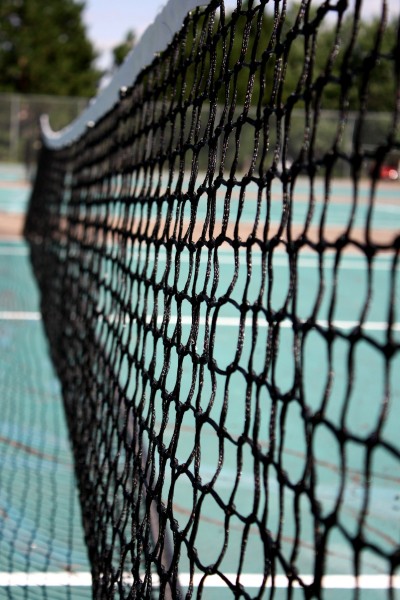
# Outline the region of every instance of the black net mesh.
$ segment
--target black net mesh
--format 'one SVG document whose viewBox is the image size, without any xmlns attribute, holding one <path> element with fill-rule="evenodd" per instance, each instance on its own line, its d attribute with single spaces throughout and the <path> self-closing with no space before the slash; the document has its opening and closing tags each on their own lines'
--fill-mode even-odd
<svg viewBox="0 0 400 600">
<path fill-rule="evenodd" d="M 76 142 L 58 152 L 43 148 L 26 225 L 35 270 L 42 292 L 42 310 L 53 358 L 60 378 L 73 448 L 96 597 L 219 597 L 218 582 L 231 597 L 324 597 L 324 587 L 341 587 L 340 575 L 352 582 L 348 597 L 361 597 L 369 575 L 386 576 L 378 584 L 384 597 L 394 597 L 400 554 L 393 523 L 399 508 L 400 454 L 397 430 L 399 390 L 399 328 L 397 311 L 399 239 L 396 202 L 398 173 L 400 52 L 398 24 L 379 1 L 379 17 L 366 22 L 363 3 L 331 2 L 239 1 L 231 14 L 220 0 L 192 12 L 170 44 L 122 95 L 117 105 Z"/>
</svg>

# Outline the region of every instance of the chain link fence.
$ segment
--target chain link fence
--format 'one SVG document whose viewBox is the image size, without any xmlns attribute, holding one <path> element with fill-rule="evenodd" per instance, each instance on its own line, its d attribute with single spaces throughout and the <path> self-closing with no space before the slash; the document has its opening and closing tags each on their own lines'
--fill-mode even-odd
<svg viewBox="0 0 400 600">
<path fill-rule="evenodd" d="M 274 116 L 270 120 L 268 155 L 263 166 L 268 168 L 275 162 L 278 170 L 283 168 L 283 157 L 287 168 L 293 161 L 300 160 L 311 143 L 315 157 L 325 155 L 335 144 L 343 159 L 338 161 L 333 170 L 337 177 L 349 177 L 349 163 L 345 157 L 351 155 L 354 144 L 361 145 L 368 160 L 368 148 L 372 141 L 380 143 L 384 147 L 393 126 L 391 115 L 383 113 L 368 113 L 361 124 L 357 120 L 357 115 L 350 113 L 345 122 L 338 120 L 336 111 L 321 111 L 318 123 L 305 123 L 303 111 L 293 111 L 290 115 L 291 139 L 287 149 L 289 153 L 286 157 L 280 156 L 278 140 L 284 132 L 276 132 Z M 28 174 L 34 169 L 37 150 L 40 148 L 39 119 L 42 114 L 49 114 L 51 128 L 57 132 L 76 118 L 88 103 L 88 99 L 84 98 L 34 95 L 0 94 L 0 162 L 11 162 L 24 163 Z M 246 172 L 251 164 L 254 145 L 254 130 L 251 120 L 251 108 L 248 121 L 242 125 L 240 147 L 236 147 L 234 131 L 225 149 L 225 163 L 227 169 L 236 159 L 238 170 Z M 392 169 L 392 179 L 399 179 L 399 155 L 385 157 L 385 161 Z M 199 155 L 199 167 L 207 170 L 207 158 L 203 161 Z M 372 170 L 374 165 L 366 160 L 365 164 Z M 221 116 L 221 112 L 217 111 L 216 124 Z M 149 139 L 149 143 L 157 144 L 157 140 Z M 258 143 L 263 144 L 262 138 Z M 217 152 L 223 151 L 218 147 Z"/>
<path fill-rule="evenodd" d="M 36 152 L 40 146 L 39 137 L 39 119 L 42 114 L 48 114 L 52 128 L 56 131 L 66 126 L 81 112 L 88 102 L 87 98 L 66 97 L 35 95 L 24 95 L 1 93 L 0 98 L 0 161 L 9 162 L 24 163 L 28 166 L 35 163 Z"/>
</svg>

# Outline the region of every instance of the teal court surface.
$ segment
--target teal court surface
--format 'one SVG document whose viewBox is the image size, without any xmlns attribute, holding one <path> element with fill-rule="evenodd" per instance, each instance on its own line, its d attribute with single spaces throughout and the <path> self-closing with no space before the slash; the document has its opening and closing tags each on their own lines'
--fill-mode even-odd
<svg viewBox="0 0 400 600">
<path fill-rule="evenodd" d="M 5 163 L 0 163 L 0 213 L 25 213 L 30 193 L 30 186 L 26 179 L 27 173 L 23 166 L 18 164 L 13 164 L 9 165 Z"/>
<path fill-rule="evenodd" d="M 327 517 L 335 508 L 340 495 L 339 523 L 328 543 L 324 598 L 342 600 L 350 597 L 357 582 L 362 599 L 387 599 L 388 561 L 377 558 L 377 552 L 389 556 L 398 549 L 400 533 L 400 464 L 395 455 L 399 451 L 400 387 L 400 352 L 387 368 L 380 349 L 389 337 L 400 343 L 399 301 L 400 295 L 399 265 L 392 269 L 393 255 L 382 253 L 374 259 L 369 275 L 365 257 L 358 251 L 343 253 L 336 271 L 333 254 L 325 253 L 321 266 L 317 254 L 304 251 L 297 262 L 298 301 L 295 314 L 304 321 L 313 315 L 318 299 L 317 328 L 310 330 L 297 357 L 293 351 L 293 328 L 290 319 L 281 323 L 274 377 L 283 394 L 292 388 L 297 359 L 301 361 L 304 393 L 308 410 L 318 412 L 328 384 L 330 392 L 325 411 L 326 422 L 313 437 L 316 479 L 315 496 Z M 60 387 L 49 358 L 40 316 L 38 291 L 32 277 L 27 246 L 22 240 L 0 242 L 0 382 L 1 404 L 0 439 L 0 598 L 90 598 L 90 570 L 83 540 L 79 505 L 62 405 Z M 198 467 L 203 484 L 215 480 L 215 489 L 226 505 L 231 501 L 233 482 L 241 470 L 233 501 L 243 515 L 263 511 L 268 504 L 268 527 L 274 537 L 279 533 L 282 554 L 290 558 L 296 539 L 300 539 L 296 564 L 305 583 L 315 565 L 314 528 L 306 500 L 298 507 L 288 485 L 282 498 L 274 464 L 280 464 L 292 486 L 299 481 L 305 468 L 308 444 L 300 407 L 296 402 L 279 409 L 275 422 L 271 422 L 271 401 L 265 389 L 246 398 L 246 381 L 242 372 L 250 367 L 262 377 L 269 340 L 269 325 L 264 315 L 240 314 L 235 303 L 235 290 L 244 290 L 250 307 L 255 301 L 261 275 L 261 260 L 254 252 L 250 273 L 244 255 L 239 257 L 239 275 L 230 301 L 215 313 L 199 312 L 197 346 L 204 345 L 206 325 L 216 327 L 211 353 L 220 372 L 209 418 L 225 428 L 224 459 L 216 479 L 220 448 L 214 429 L 208 425 L 201 429 L 201 456 Z M 196 538 L 196 550 L 203 565 L 217 561 L 224 545 L 226 514 L 210 495 L 202 506 L 202 516 Z M 262 583 L 264 553 L 256 526 L 249 529 L 240 582 L 253 597 Z M 373 226 L 394 233 L 400 222 L 399 186 L 384 187 L 373 216 Z M 278 310 L 288 293 L 290 270 L 286 253 L 276 251 L 273 258 L 273 279 L 268 302 L 272 310 Z M 259 445 L 272 453 L 271 467 L 258 475 L 267 485 L 255 485 L 254 459 L 247 445 L 238 453 L 240 438 L 254 429 L 256 413 Z M 229 521 L 230 541 L 220 567 L 228 579 L 236 579 L 244 524 L 233 515 Z M 192 509 L 190 480 L 182 476 L 174 488 L 173 516 L 183 530 Z M 183 418 L 176 455 L 180 463 L 187 461 L 195 442 L 195 419 L 189 410 Z M 219 281 L 216 295 L 223 295 L 232 286 L 235 258 L 231 249 L 218 248 Z M 364 338 L 353 350 L 347 338 L 337 335 L 328 355 L 324 333 L 330 321 L 338 331 L 350 332 L 361 319 Z M 368 439 L 373 436 L 387 396 L 391 398 L 378 449 L 372 453 L 367 483 L 365 465 Z M 354 577 L 353 548 L 348 540 L 356 536 L 361 518 L 371 551 L 361 553 L 358 582 Z M 349 192 L 343 183 L 330 207 L 334 223 L 347 222 L 350 207 L 343 200 Z M 154 422 L 156 434 L 163 428 L 163 443 L 167 445 L 174 432 L 173 414 L 165 427 L 161 403 L 155 404 Z M 203 599 L 231 598 L 219 577 L 206 578 Z M 193 319 L 189 304 L 181 303 L 182 342 L 190 335 Z M 205 372 L 199 403 L 203 410 L 209 408 L 212 383 Z M 203 255 L 198 282 L 192 282 L 197 294 L 205 286 L 208 256 Z M 191 365 L 184 362 L 181 394 L 190 394 Z M 286 597 L 287 578 L 277 571 L 275 598 Z M 173 355 L 165 387 L 173 390 L 179 358 Z M 293 217 L 303 223 L 308 203 L 304 199 L 295 208 Z M 105 295 L 99 299 L 109 320 L 119 318 L 111 313 L 111 300 Z M 353 436 L 343 449 L 336 434 L 343 428 Z M 180 579 L 184 591 L 190 579 L 182 557 Z M 190 264 L 181 257 L 180 277 L 185 282 Z M 365 224 L 365 206 L 361 203 L 355 222 Z M 156 349 L 156 372 L 163 367 L 162 349 Z M 390 581 L 400 598 L 400 572 Z M 133 246 L 131 259 L 140 265 L 143 255 Z M 127 370 L 122 363 L 119 377 L 121 385 L 127 384 Z M 169 326 L 172 337 L 177 320 L 173 305 Z M 150 361 L 155 351 L 150 340 L 144 359 Z M 256 317 L 258 334 L 253 351 L 252 326 Z M 136 345 L 135 328 L 130 327 L 130 346 Z M 240 368 L 227 378 L 230 365 L 235 361 Z M 245 208 L 250 223 L 254 212 L 250 202 Z M 323 272 L 324 290 L 320 300 L 321 267 Z M 22 209 L 24 201 L 17 200 L 13 210 Z M 98 325 L 98 338 L 102 344 L 102 323 Z M 303 598 L 301 590 L 294 590 L 293 598 Z M 230 397 L 228 406 L 223 405 L 226 391 Z M 10 185 L 7 209 L 13 201 Z M 112 276 L 104 262 L 104 277 Z M 276 444 L 272 452 L 270 445 L 272 433 Z M 164 485 L 168 496 L 168 469 Z M 160 272 L 165 256 L 159 254 Z M 349 389 L 349 368 L 353 378 Z M 239 342 L 239 329 L 245 334 Z M 392 319 L 390 335 L 387 322 Z M 237 209 L 234 199 L 230 210 Z M 363 312 L 368 297 L 368 311 Z M 153 309 L 149 299 L 148 314 Z"/>
<path fill-rule="evenodd" d="M 0 162 L 0 212 L 21 214 L 26 212 L 30 191 L 30 187 L 26 179 L 27 174 L 22 165 L 8 165 Z M 380 182 L 377 200 L 372 211 L 370 228 L 385 228 L 393 229 L 400 221 L 400 184 L 392 182 L 388 183 Z M 350 180 L 336 180 L 324 219 L 331 225 L 342 225 L 351 219 L 352 203 L 347 200 L 352 197 L 353 189 Z M 306 178 L 297 182 L 295 201 L 292 208 L 292 217 L 294 224 L 304 224 L 309 208 L 310 185 Z M 358 204 L 354 217 L 353 227 L 364 227 L 368 215 L 370 190 L 367 186 L 360 186 Z M 315 204 L 310 224 L 319 225 L 322 216 L 324 195 L 323 181 L 316 180 L 312 191 L 315 198 Z M 250 223 L 254 221 L 256 205 L 256 188 L 249 186 L 246 192 L 245 202 L 242 208 L 242 220 Z M 272 200 L 270 217 L 272 221 L 279 221 L 282 213 L 282 189 L 280 185 L 272 184 Z M 222 219 L 224 207 L 224 188 L 220 189 L 215 216 L 216 220 Z M 239 203 L 238 195 L 233 194 L 230 200 L 230 210 L 232 215 L 236 215 Z M 196 215 L 198 219 L 204 219 L 206 215 L 206 203 L 199 202 Z M 167 183 L 166 178 L 162 183 L 165 188 Z"/>
<path fill-rule="evenodd" d="M 0 387 L 1 393 L 0 448 L 0 598 L 61 598 L 90 598 L 90 572 L 83 536 L 71 454 L 62 409 L 60 387 L 50 361 L 38 311 L 38 293 L 30 271 L 27 247 L 21 242 L 11 243 L 0 243 Z M 82 581 L 82 572 L 86 573 L 85 586 L 65 587 Z"/>
</svg>

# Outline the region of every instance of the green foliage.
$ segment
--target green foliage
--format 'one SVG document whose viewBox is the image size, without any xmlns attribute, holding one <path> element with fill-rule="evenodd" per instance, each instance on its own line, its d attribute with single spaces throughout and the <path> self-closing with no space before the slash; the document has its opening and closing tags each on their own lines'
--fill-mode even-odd
<svg viewBox="0 0 400 600">
<path fill-rule="evenodd" d="M 204 92 L 216 94 L 220 103 L 242 106 L 249 100 L 261 99 L 261 107 L 269 107 L 274 110 L 291 99 L 294 106 L 300 108 L 307 102 L 322 109 L 339 110 L 343 108 L 356 111 L 365 106 L 369 111 L 391 111 L 396 101 L 396 51 L 398 23 L 395 18 L 384 27 L 378 19 L 354 23 L 354 16 L 349 10 L 337 32 L 337 18 L 328 19 L 318 10 L 309 5 L 292 4 L 284 18 L 281 13 L 274 14 L 269 2 L 261 12 L 255 2 L 244 2 L 241 11 L 226 16 L 224 23 L 217 17 L 213 23 L 203 22 L 203 31 L 198 30 L 196 38 L 189 32 L 186 42 L 186 56 L 194 56 L 194 62 L 185 75 L 185 81 L 177 85 L 178 90 L 185 89 L 182 100 L 191 95 L 195 89 L 197 94 Z M 234 19 L 234 28 L 227 28 L 228 36 L 225 40 L 225 47 L 228 72 L 222 81 L 219 76 L 222 64 L 222 45 L 218 44 L 210 56 L 206 42 L 207 32 L 210 38 L 223 27 L 228 19 Z M 196 72 L 207 72 L 208 78 L 198 82 Z"/>
<path fill-rule="evenodd" d="M 281 40 L 284 52 L 285 73 L 282 98 L 285 102 L 291 94 L 297 94 L 300 101 L 302 97 L 324 109 L 338 110 L 344 107 L 350 110 L 359 110 L 363 106 L 370 111 L 391 111 L 396 101 L 396 50 L 398 22 L 394 19 L 384 27 L 378 19 L 354 22 L 354 15 L 349 13 L 337 31 L 337 21 L 333 19 L 320 21 L 317 11 L 302 12 L 300 5 L 294 4 L 289 11 L 282 31 Z"/>
<path fill-rule="evenodd" d="M 67 96 L 93 96 L 96 92 L 96 85 L 101 74 L 92 66 L 96 57 L 93 47 L 86 34 L 82 19 L 83 3 L 71 0 L 3 0 L 0 4 L 0 91 L 39 94 L 51 94 Z"/>
<path fill-rule="evenodd" d="M 290 4 L 286 15 L 282 4 L 268 2 L 262 11 L 258 0 L 242 2 L 241 10 L 225 14 L 221 12 L 198 15 L 180 40 L 179 49 L 162 63 L 159 80 L 165 75 L 169 84 L 161 86 L 163 95 L 171 105 L 186 106 L 183 140 L 191 143 L 206 139 L 208 147 L 196 157 L 204 170 L 214 151 L 223 151 L 226 165 L 237 164 L 239 169 L 246 169 L 253 160 L 257 169 L 261 160 L 264 168 L 280 157 L 283 137 L 290 128 L 284 160 L 293 160 L 312 146 L 313 157 L 317 159 L 326 155 L 336 143 L 344 153 L 351 147 L 356 119 L 348 114 L 348 121 L 337 119 L 337 110 L 393 113 L 396 100 L 396 54 L 398 47 L 396 19 L 384 25 L 378 20 L 354 20 L 354 11 L 347 11 L 341 21 L 332 11 L 328 19 L 326 2 L 317 9 L 309 3 Z M 360 143 L 367 144 L 371 137 L 387 140 L 389 123 L 375 115 L 369 115 L 357 132 Z M 265 112 L 269 115 L 267 128 L 257 132 L 256 119 Z M 337 162 L 337 174 L 347 174 L 348 165 Z M 154 90 L 154 80 L 148 74 L 147 85 Z M 173 133 L 166 128 L 163 135 L 173 137 Z M 228 123 L 236 123 L 230 131 Z"/>
<path fill-rule="evenodd" d="M 113 68 L 117 67 L 121 65 L 128 54 L 134 46 L 136 38 L 134 31 L 129 30 L 126 35 L 124 41 L 120 44 L 113 48 L 112 53 L 113 51 Z"/>
<path fill-rule="evenodd" d="M 382 27 L 380 20 L 361 21 L 358 25 L 354 23 L 352 15 L 345 19 L 338 36 L 333 28 L 322 28 L 315 36 L 315 55 L 312 78 L 314 84 L 318 77 L 329 79 L 319 99 L 321 108 L 338 110 L 342 105 L 351 110 L 359 110 L 363 106 L 369 110 L 379 112 L 392 111 L 396 100 L 396 64 L 395 58 L 397 38 L 397 20 L 392 20 L 386 27 Z"/>
</svg>

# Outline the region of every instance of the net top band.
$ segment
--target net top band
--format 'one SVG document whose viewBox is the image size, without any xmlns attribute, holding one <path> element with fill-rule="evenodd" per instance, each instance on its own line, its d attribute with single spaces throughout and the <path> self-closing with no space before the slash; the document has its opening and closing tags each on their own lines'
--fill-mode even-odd
<svg viewBox="0 0 400 600">
<path fill-rule="evenodd" d="M 165 50 L 177 31 L 181 28 L 183 21 L 188 13 L 198 7 L 209 3 L 205 0 L 169 0 L 157 16 L 153 23 L 149 26 L 121 66 L 115 73 L 108 85 L 94 98 L 90 101 L 86 109 L 69 125 L 58 132 L 54 132 L 50 125 L 48 115 L 42 115 L 41 120 L 42 140 L 49 149 L 60 149 L 69 145 L 81 137 L 88 127 L 92 127 L 100 119 L 118 102 L 121 90 L 133 85 L 139 73 L 152 62 L 156 54 Z"/>
</svg>

